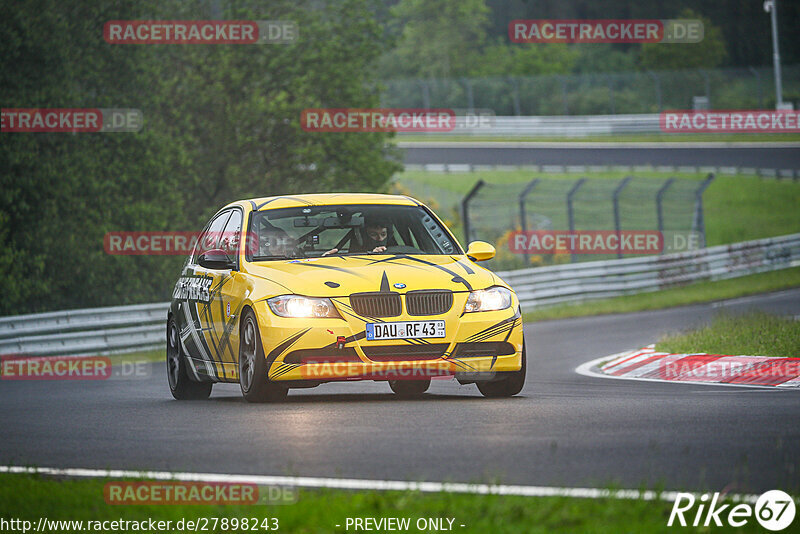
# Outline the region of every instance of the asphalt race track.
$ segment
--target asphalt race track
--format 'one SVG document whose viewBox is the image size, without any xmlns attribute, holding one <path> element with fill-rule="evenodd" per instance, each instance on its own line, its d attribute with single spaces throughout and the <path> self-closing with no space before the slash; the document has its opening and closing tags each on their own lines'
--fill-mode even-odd
<svg viewBox="0 0 800 534">
<path fill-rule="evenodd" d="M 697 143 L 689 145 L 658 143 L 626 144 L 602 143 L 497 143 L 492 142 L 463 144 L 398 142 L 405 153 L 404 164 L 540 165 L 617 165 L 690 166 L 718 166 L 724 161 L 724 166 L 777 169 L 800 169 L 800 145 L 788 143 L 769 146 L 759 146 L 755 144 L 742 144 L 723 146 L 719 143 L 709 144 Z"/>
<path fill-rule="evenodd" d="M 526 326 L 529 355 L 528 381 L 520 397 L 487 401 L 474 386 L 459 386 L 451 380 L 435 382 L 423 400 L 396 400 L 385 383 L 330 384 L 307 390 L 293 390 L 284 404 L 246 405 L 236 385 L 216 385 L 210 401 L 178 402 L 170 398 L 163 364 L 147 364 L 148 377 L 125 380 L 87 381 L 0 381 L 0 464 L 33 466 L 140 469 L 246 474 L 319 476 L 374 479 L 452 481 L 591 487 L 649 487 L 682 490 L 727 490 L 737 492 L 759 492 L 777 487 L 798 490 L 800 473 L 800 391 L 637 382 L 580 376 L 573 371 L 582 362 L 653 342 L 662 333 L 703 323 L 721 308 L 739 312 L 753 307 L 790 315 L 800 314 L 800 288 L 732 301 L 635 314 L 551 321 Z"/>
</svg>

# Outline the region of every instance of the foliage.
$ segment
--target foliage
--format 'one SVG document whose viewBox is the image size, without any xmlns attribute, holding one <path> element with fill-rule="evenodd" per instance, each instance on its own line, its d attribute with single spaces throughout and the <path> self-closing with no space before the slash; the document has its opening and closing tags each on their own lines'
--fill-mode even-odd
<svg viewBox="0 0 800 534">
<path fill-rule="evenodd" d="M 674 69 L 713 68 L 722 64 L 726 57 L 725 41 L 720 28 L 712 23 L 708 18 L 702 16 L 690 9 L 684 9 L 677 18 L 682 19 L 700 19 L 703 23 L 704 31 L 703 40 L 699 43 L 646 43 L 642 45 L 641 58 L 642 67 L 646 69 Z"/>
<path fill-rule="evenodd" d="M 142 110 L 146 125 L 140 133 L 48 134 L 4 133 L 0 159 L 0 238 L 5 252 L 0 262 L 7 284 L 0 315 L 57 309 L 158 301 L 167 299 L 183 258 L 172 256 L 109 256 L 103 252 L 103 235 L 110 231 L 197 230 L 223 204 L 241 198 L 299 192 L 349 190 L 382 190 L 398 167 L 385 147 L 386 133 L 341 134 L 305 132 L 299 126 L 300 110 L 310 107 L 378 107 L 379 97 L 369 67 L 388 44 L 367 0 L 345 0 L 333 6 L 318 6 L 316 2 L 238 2 L 221 14 L 185 1 L 126 0 L 106 5 L 36 0 L 18 4 L 0 22 L 0 99 L 7 108 L 136 108 Z M 101 38 L 106 20 L 143 19 L 184 19 L 295 20 L 301 29 L 299 41 L 289 45 L 109 45 Z"/>
</svg>

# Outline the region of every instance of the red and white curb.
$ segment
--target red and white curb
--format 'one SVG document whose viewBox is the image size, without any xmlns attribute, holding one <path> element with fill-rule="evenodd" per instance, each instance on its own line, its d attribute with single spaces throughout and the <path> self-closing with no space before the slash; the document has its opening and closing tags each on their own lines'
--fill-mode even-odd
<svg viewBox="0 0 800 534">
<path fill-rule="evenodd" d="M 575 370 L 579 375 L 620 379 L 712 385 L 776 388 L 800 388 L 800 358 L 751 356 L 737 356 L 701 353 L 689 354 L 674 354 L 655 351 L 654 344 L 643 348 L 600 358 L 584 363 Z"/>
</svg>

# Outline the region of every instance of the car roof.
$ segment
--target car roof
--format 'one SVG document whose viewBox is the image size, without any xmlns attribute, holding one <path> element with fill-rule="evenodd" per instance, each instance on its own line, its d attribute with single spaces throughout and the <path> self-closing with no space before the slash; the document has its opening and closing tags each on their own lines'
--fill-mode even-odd
<svg viewBox="0 0 800 534">
<path fill-rule="evenodd" d="M 231 205 L 242 205 L 249 204 L 253 210 L 270 209 L 291 207 L 354 204 L 380 204 L 414 206 L 421 204 L 410 197 L 398 195 L 375 194 L 369 193 L 318 193 L 314 194 L 288 195 L 248 199 L 232 203 Z"/>
</svg>

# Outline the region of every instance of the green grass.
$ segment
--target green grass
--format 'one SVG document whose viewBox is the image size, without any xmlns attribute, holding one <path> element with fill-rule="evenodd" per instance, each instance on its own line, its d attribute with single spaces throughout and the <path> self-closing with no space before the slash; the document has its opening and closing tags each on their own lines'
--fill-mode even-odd
<svg viewBox="0 0 800 534">
<path fill-rule="evenodd" d="M 534 321 L 616 313 L 624 313 L 658 309 L 725 299 L 795 287 L 800 287 L 800 266 L 776 271 L 756 274 L 732 279 L 698 283 L 687 286 L 659 291 L 585 302 L 571 305 L 564 304 L 524 313 L 524 321 Z"/>
<path fill-rule="evenodd" d="M 800 321 L 790 318 L 777 316 L 761 312 L 754 312 L 741 316 L 722 314 L 715 317 L 710 325 L 686 333 L 669 335 L 660 340 L 656 346 L 658 351 L 681 354 L 699 352 L 728 355 L 781 356 L 800 356 Z"/>
<path fill-rule="evenodd" d="M 97 479 L 58 479 L 35 476 L 0 474 L 0 518 L 7 519 L 15 518 L 33 521 L 34 529 L 39 518 L 71 520 L 171 520 L 207 518 L 278 518 L 280 532 L 303 533 L 345 532 L 345 520 L 349 517 L 393 517 L 410 518 L 412 527 L 407 532 L 419 532 L 414 526 L 418 518 L 454 518 L 453 531 L 461 533 L 564 533 L 674 532 L 675 527 L 666 527 L 672 503 L 661 501 L 565 498 L 561 497 L 533 498 L 528 497 L 406 492 L 353 492 L 326 490 L 302 490 L 296 503 L 287 505 L 219 506 L 203 505 L 187 506 L 173 505 L 139 506 L 106 504 L 103 497 L 103 485 L 108 481 Z M 679 529 L 686 532 L 699 531 L 690 527 Z M 714 528 L 714 532 L 731 530 Z M 208 532 L 223 532 L 219 528 Z M 226 532 L 239 532 L 229 528 Z"/>
<path fill-rule="evenodd" d="M 708 245 L 726 244 L 761 238 L 800 232 L 800 183 L 785 182 L 732 177 L 718 177 L 709 187 L 703 196 Z"/>
<path fill-rule="evenodd" d="M 627 134 L 598 136 L 576 137 L 491 136 L 448 135 L 426 134 L 428 135 L 406 134 L 399 133 L 394 139 L 398 141 L 433 142 L 553 142 L 569 143 L 574 142 L 623 142 L 627 143 L 636 142 L 764 142 L 800 142 L 800 134 L 788 133 L 775 133 L 771 134 L 763 133 L 721 134 Z"/>
</svg>

